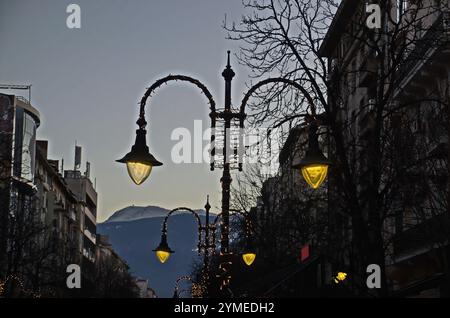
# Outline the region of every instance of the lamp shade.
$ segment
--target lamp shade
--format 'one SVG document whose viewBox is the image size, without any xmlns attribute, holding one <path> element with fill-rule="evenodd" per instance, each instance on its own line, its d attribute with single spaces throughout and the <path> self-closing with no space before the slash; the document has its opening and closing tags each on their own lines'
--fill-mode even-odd
<svg viewBox="0 0 450 318">
<path fill-rule="evenodd" d="M 135 143 L 132 147 L 131 151 L 122 158 L 116 161 L 127 165 L 127 169 L 130 176 L 134 183 L 138 185 L 142 184 L 149 176 L 154 166 L 160 166 L 163 164 L 154 158 L 153 154 L 150 154 L 148 146 L 146 144 L 146 129 L 138 129 L 136 132 L 136 139 Z"/>
<path fill-rule="evenodd" d="M 299 163 L 292 166 L 292 168 L 300 170 L 305 180 L 313 189 L 317 189 L 324 181 L 328 173 L 328 169 L 330 162 L 325 156 L 319 147 L 317 132 L 317 127 L 315 124 L 311 124 L 310 128 L 309 137 L 309 145 L 304 157 Z"/>
</svg>

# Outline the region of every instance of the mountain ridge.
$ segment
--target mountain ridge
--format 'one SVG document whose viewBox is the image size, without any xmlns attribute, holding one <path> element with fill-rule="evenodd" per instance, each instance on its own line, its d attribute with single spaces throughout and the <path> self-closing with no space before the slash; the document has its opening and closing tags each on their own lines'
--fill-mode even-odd
<svg viewBox="0 0 450 318">
<path fill-rule="evenodd" d="M 146 206 L 136 206 L 132 205 L 121 209 L 115 212 L 107 219 L 102 223 L 127 222 L 151 218 L 158 218 L 165 217 L 171 210 L 157 206 L 152 205 Z M 205 210 L 200 209 L 193 210 L 201 215 L 205 215 Z M 188 214 L 188 211 L 180 211 L 176 214 Z M 217 215 L 211 213 L 211 215 Z"/>
</svg>

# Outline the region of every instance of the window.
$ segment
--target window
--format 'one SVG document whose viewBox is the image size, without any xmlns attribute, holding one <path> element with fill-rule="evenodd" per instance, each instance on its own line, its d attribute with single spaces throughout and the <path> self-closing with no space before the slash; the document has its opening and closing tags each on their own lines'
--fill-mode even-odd
<svg viewBox="0 0 450 318">
<path fill-rule="evenodd" d="M 35 169 L 35 150 L 36 128 L 36 123 L 32 116 L 21 108 L 16 108 L 15 146 L 14 157 L 14 175 L 29 181 L 33 181 Z"/>
<path fill-rule="evenodd" d="M 407 10 L 408 6 L 408 0 L 397 0 L 397 22 L 400 22 L 401 19 Z"/>
</svg>

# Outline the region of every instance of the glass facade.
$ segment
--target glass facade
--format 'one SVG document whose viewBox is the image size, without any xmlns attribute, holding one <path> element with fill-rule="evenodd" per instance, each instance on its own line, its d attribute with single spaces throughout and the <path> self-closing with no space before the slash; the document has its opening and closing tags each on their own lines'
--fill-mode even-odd
<svg viewBox="0 0 450 318">
<path fill-rule="evenodd" d="M 30 114 L 20 107 L 16 107 L 15 145 L 14 154 L 14 176 L 32 182 L 34 178 L 35 166 L 36 129 L 37 125 L 36 121 Z"/>
</svg>

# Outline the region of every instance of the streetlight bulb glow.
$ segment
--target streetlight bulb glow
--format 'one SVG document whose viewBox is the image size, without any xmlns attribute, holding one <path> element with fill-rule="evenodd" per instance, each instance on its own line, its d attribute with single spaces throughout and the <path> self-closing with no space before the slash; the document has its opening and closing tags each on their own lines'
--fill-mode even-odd
<svg viewBox="0 0 450 318">
<path fill-rule="evenodd" d="M 128 173 L 131 178 L 136 185 L 139 185 L 143 183 L 149 176 L 152 170 L 152 166 L 153 165 L 136 162 L 126 162 Z"/>
<path fill-rule="evenodd" d="M 156 255 L 159 261 L 163 264 L 169 259 L 170 255 L 171 254 L 167 251 L 166 251 L 158 250 L 160 251 L 156 251 Z"/>
<path fill-rule="evenodd" d="M 308 165 L 301 168 L 301 171 L 303 176 L 305 180 L 313 189 L 317 189 L 324 181 L 327 175 L 328 171 L 328 165 L 324 164 L 311 164 L 313 165 Z"/>
<path fill-rule="evenodd" d="M 244 261 L 247 266 L 251 266 L 254 261 L 256 257 L 256 254 L 254 253 L 246 253 L 242 255 L 242 257 Z"/>
</svg>

